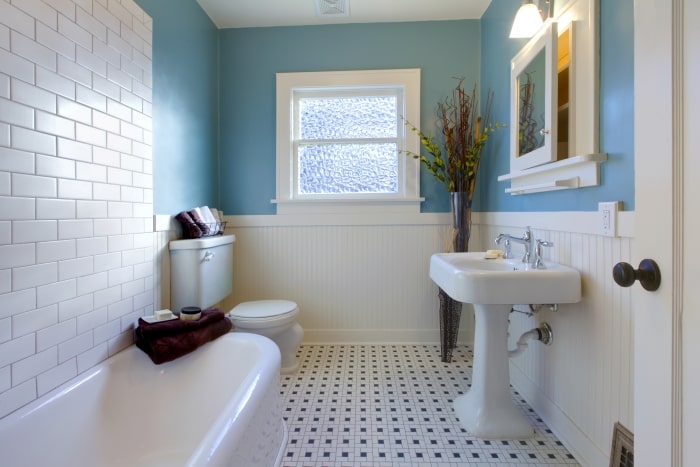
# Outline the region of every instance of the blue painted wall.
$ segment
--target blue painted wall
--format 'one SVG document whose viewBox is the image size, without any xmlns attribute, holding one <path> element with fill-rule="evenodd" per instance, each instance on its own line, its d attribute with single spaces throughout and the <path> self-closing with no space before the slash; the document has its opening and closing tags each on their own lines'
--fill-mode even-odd
<svg viewBox="0 0 700 467">
<path fill-rule="evenodd" d="M 498 175 L 509 173 L 509 145 L 507 132 L 497 133 L 485 151 L 475 201 L 475 211 L 596 211 L 598 201 L 622 200 L 625 210 L 634 210 L 634 156 L 633 19 L 633 0 L 600 0 L 600 42 L 601 46 L 600 67 L 600 151 L 608 153 L 608 161 L 601 165 L 601 186 L 520 196 L 513 196 L 503 193 L 507 184 L 496 180 Z M 497 98 L 493 110 L 495 120 L 509 122 L 509 86 L 510 60 L 527 40 L 508 39 L 512 20 L 520 3 L 509 0 L 494 0 L 481 19 L 482 43 L 481 82 L 495 89 Z"/>
<path fill-rule="evenodd" d="M 153 19 L 153 117 L 154 121 L 153 150 L 154 208 L 155 214 L 176 214 L 180 211 L 203 205 L 218 206 L 217 170 L 218 154 L 218 30 L 201 8 L 194 0 L 135 0 Z"/>
<path fill-rule="evenodd" d="M 223 29 L 220 34 L 221 66 L 221 206 L 227 214 L 274 214 L 277 208 L 270 201 L 276 197 L 275 111 L 275 74 L 279 72 L 396 68 L 422 68 L 421 104 L 421 129 L 434 128 L 436 104 L 451 92 L 457 82 L 453 77 L 465 77 L 465 86 L 470 86 L 479 80 L 480 42 L 480 26 L 477 20 L 454 21 L 263 28 Z M 426 211 L 449 211 L 449 199 L 446 189 L 425 170 L 421 177 L 421 191 L 426 200 L 422 209 Z"/>
<path fill-rule="evenodd" d="M 217 30 L 194 0 L 136 0 L 154 19 L 154 205 L 156 213 L 172 214 L 202 204 L 216 205 L 228 214 L 274 214 L 275 206 L 269 202 L 275 197 L 275 72 L 416 67 L 423 69 L 420 128 L 429 131 L 435 128 L 435 104 L 449 94 L 456 83 L 452 76 L 465 76 L 465 86 L 480 80 L 482 93 L 491 88 L 495 94 L 492 111 L 495 121 L 509 122 L 509 67 L 511 58 L 526 41 L 507 38 L 519 1 L 494 0 L 481 20 Z M 596 210 L 598 201 L 622 200 L 626 210 L 634 210 L 633 83 L 633 0 L 601 0 L 600 147 L 610 158 L 601 168 L 603 186 L 515 197 L 504 194 L 505 184 L 496 181 L 497 176 L 508 172 L 508 131 L 500 131 L 493 135 L 483 157 L 475 199 L 476 211 L 523 211 Z M 421 193 L 427 200 L 422 207 L 423 212 L 450 211 L 446 188 L 422 168 Z"/>
</svg>

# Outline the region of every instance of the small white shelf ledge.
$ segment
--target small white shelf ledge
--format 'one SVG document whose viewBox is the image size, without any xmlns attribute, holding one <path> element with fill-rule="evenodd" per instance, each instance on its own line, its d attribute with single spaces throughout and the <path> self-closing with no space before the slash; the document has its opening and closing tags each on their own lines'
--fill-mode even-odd
<svg viewBox="0 0 700 467">
<path fill-rule="evenodd" d="M 607 154 L 603 153 L 588 154 L 573 156 L 566 159 L 545 164 L 520 171 L 499 176 L 498 181 L 510 181 L 511 185 L 505 192 L 514 195 L 518 195 L 558 190 L 596 186 L 600 184 L 600 175 L 599 164 L 607 160 Z"/>
</svg>

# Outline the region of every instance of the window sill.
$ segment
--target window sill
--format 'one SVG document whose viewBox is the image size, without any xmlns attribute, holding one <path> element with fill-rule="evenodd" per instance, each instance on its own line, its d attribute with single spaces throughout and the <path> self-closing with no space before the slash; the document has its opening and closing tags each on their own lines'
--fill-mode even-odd
<svg viewBox="0 0 700 467">
<path fill-rule="evenodd" d="M 600 184 L 599 165 L 608 159 L 606 153 L 597 153 L 569 157 L 568 159 L 562 160 L 523 170 L 499 176 L 497 181 L 511 181 L 511 186 L 504 191 L 513 195 L 518 195 L 558 190 L 596 186 Z"/>
</svg>

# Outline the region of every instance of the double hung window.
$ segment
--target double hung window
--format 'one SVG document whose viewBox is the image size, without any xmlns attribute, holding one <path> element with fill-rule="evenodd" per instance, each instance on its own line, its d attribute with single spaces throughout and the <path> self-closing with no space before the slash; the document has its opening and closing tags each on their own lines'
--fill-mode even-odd
<svg viewBox="0 0 700 467">
<path fill-rule="evenodd" d="M 417 160 L 405 155 L 406 151 L 418 153 L 418 136 L 406 128 L 405 121 L 419 121 L 420 70 L 374 70 L 369 71 L 300 73 L 282 73 L 277 75 L 277 153 L 277 194 L 278 212 L 312 210 L 332 206 L 334 210 L 360 207 L 397 206 L 418 211 L 419 201 Z"/>
</svg>

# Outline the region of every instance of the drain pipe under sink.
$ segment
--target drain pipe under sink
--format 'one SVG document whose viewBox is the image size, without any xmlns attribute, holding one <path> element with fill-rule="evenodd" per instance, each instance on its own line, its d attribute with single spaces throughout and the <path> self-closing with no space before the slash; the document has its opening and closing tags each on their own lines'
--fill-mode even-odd
<svg viewBox="0 0 700 467">
<path fill-rule="evenodd" d="M 535 339 L 540 341 L 546 345 L 551 345 L 553 338 L 553 332 L 550 326 L 546 322 L 541 324 L 538 328 L 534 328 L 522 334 L 516 344 L 516 348 L 513 350 L 509 350 L 508 354 L 510 358 L 520 355 L 528 346 L 528 340 Z"/>
</svg>

